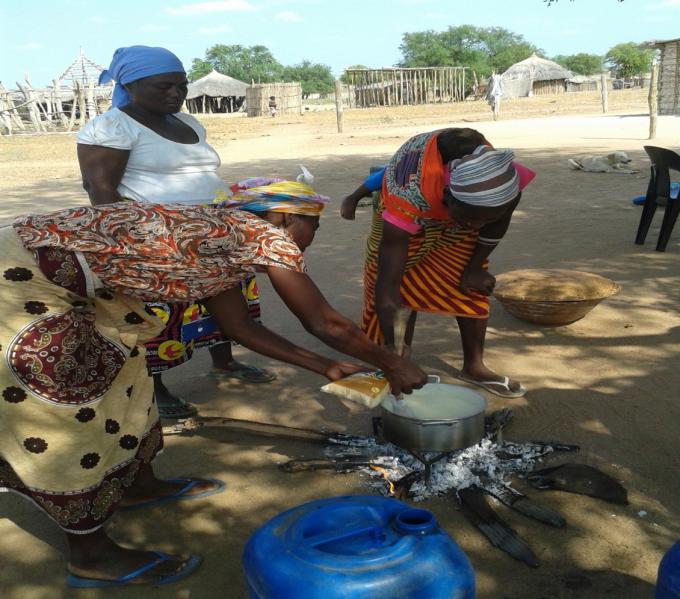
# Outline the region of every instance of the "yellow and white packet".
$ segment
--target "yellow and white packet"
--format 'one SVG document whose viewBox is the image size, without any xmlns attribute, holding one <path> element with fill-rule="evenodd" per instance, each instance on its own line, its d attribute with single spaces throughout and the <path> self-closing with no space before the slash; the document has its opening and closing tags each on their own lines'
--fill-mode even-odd
<svg viewBox="0 0 680 599">
<path fill-rule="evenodd" d="M 381 404 L 383 400 L 390 392 L 390 386 L 383 372 L 379 371 L 356 373 L 325 385 L 321 389 L 321 391 L 344 398 L 370 408 L 374 408 Z"/>
</svg>

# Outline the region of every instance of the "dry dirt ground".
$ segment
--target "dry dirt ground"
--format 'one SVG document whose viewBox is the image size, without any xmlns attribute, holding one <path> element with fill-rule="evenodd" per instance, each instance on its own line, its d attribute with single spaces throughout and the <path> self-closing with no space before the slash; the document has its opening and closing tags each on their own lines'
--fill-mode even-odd
<svg viewBox="0 0 680 599">
<path fill-rule="evenodd" d="M 513 439 L 550 439 L 582 445 L 577 460 L 600 467 L 623 482 L 631 495 L 629 507 L 613 506 L 591 498 L 554 492 L 540 493 L 540 499 L 564 513 L 569 527 L 557 531 L 503 510 L 503 515 L 531 544 L 542 565 L 533 571 L 494 549 L 464 520 L 450 496 L 425 502 L 468 555 L 476 571 L 479 598 L 650 598 L 660 557 L 680 535 L 680 442 L 677 430 L 680 419 L 680 315 L 680 228 L 663 254 L 653 251 L 661 216 L 655 221 L 645 247 L 632 244 L 641 210 L 630 201 L 645 190 L 650 167 L 642 148 L 647 142 L 648 123 L 645 92 L 612 92 L 607 115 L 602 115 L 597 95 L 525 99 L 505 103 L 501 120 L 490 122 L 488 107 L 480 103 L 345 112 L 345 133 L 337 134 L 334 112 L 319 112 L 268 120 L 215 116 L 202 119 L 223 161 L 221 173 L 227 181 L 256 174 L 294 175 L 302 162 L 316 175 L 319 191 L 335 199 L 308 254 L 309 271 L 332 303 L 356 319 L 360 313 L 362 253 L 370 214 L 362 207 L 354 223 L 343 222 L 336 213 L 341 197 L 360 182 L 371 165 L 383 163 L 408 135 L 445 125 L 473 123 L 498 147 L 514 147 L 519 159 L 539 174 L 525 194 L 506 239 L 492 257 L 492 273 L 535 267 L 579 268 L 613 278 L 623 289 L 581 321 L 563 328 L 541 328 L 514 319 L 494 302 L 487 345 L 490 366 L 521 379 L 529 390 L 525 398 L 505 401 L 489 395 L 490 408 L 511 407 L 516 417 L 505 435 Z M 276 465 L 289 459 L 319 455 L 319 447 L 212 431 L 192 437 L 170 437 L 156 465 L 161 475 L 203 475 L 225 479 L 227 492 L 212 497 L 113 517 L 109 530 L 116 539 L 132 546 L 201 553 L 206 560 L 198 573 L 173 587 L 74 592 L 63 589 L 63 540 L 57 528 L 30 505 L 9 494 L 0 494 L 0 596 L 15 599 L 122 597 L 245 598 L 240 558 L 245 540 L 266 518 L 305 501 L 334 495 L 372 492 L 361 475 L 283 474 Z M 321 378 L 238 349 L 241 359 L 273 369 L 279 380 L 266 386 L 217 385 L 205 375 L 209 364 L 207 351 L 166 377 L 173 389 L 200 406 L 202 413 L 367 434 L 371 413 L 320 393 Z M 72 135 L 0 138 L 0 224 L 26 211 L 43 211 L 83 203 Z M 462 355 L 454 320 L 424 316 L 416 333 L 416 361 L 452 383 Z M 593 174 L 570 170 L 565 159 L 574 153 L 626 150 L 640 171 L 637 175 Z M 271 328 L 312 349 L 325 351 L 286 311 L 263 279 L 262 286 L 264 320 Z M 655 145 L 680 148 L 680 118 L 660 117 Z"/>
</svg>

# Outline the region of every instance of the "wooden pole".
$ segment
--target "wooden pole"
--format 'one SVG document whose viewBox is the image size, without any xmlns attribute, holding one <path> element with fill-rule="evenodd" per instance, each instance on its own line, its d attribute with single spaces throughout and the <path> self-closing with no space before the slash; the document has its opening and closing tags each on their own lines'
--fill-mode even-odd
<svg viewBox="0 0 680 599">
<path fill-rule="evenodd" d="M 415 90 L 414 97 L 414 103 L 416 104 L 420 104 L 420 92 L 418 78 L 418 70 L 414 70 L 413 72 L 414 80 L 414 86 Z"/>
<path fill-rule="evenodd" d="M 601 73 L 601 98 L 603 114 L 608 112 L 608 95 L 607 84 L 606 80 L 605 73 Z"/>
<path fill-rule="evenodd" d="M 43 105 L 43 99 L 41 93 L 34 89 L 26 74 L 25 84 L 31 99 L 33 100 L 32 104 L 35 108 L 37 112 L 39 120 L 43 129 L 46 131 L 49 129 L 50 121 L 46 109 Z M 49 103 L 49 99 L 45 101 L 46 107 Z"/>
<path fill-rule="evenodd" d="M 658 78 L 658 63 L 654 62 L 652 65 L 651 72 L 650 86 L 648 98 L 650 119 L 649 126 L 649 135 L 648 139 L 654 139 L 656 135 L 658 104 L 657 100 L 658 88 L 657 80 Z"/>
<path fill-rule="evenodd" d="M 76 81 L 76 88 L 78 96 L 79 114 L 78 124 L 81 129 L 84 125 L 87 118 L 87 105 L 86 103 L 84 86 L 80 82 Z"/>
<path fill-rule="evenodd" d="M 335 95 L 336 109 L 337 125 L 338 133 L 344 133 L 344 117 L 342 97 L 342 85 L 339 80 L 335 80 Z"/>
<path fill-rule="evenodd" d="M 412 102 L 412 93 L 411 74 L 411 70 L 406 70 L 404 73 L 405 84 L 405 88 L 404 88 L 406 96 L 404 102 L 405 105 L 410 105 Z"/>
<path fill-rule="evenodd" d="M 399 104 L 402 105 L 404 104 L 404 73 L 403 69 L 400 69 L 399 74 Z"/>
<path fill-rule="evenodd" d="M 17 110 L 10 92 L 9 93 L 0 82 L 0 94 L 4 95 L 6 108 L 5 108 L 8 112 L 12 123 L 16 129 L 25 130 L 26 127 Z"/>
<path fill-rule="evenodd" d="M 88 121 L 94 119 L 97 115 L 97 110 L 95 98 L 95 83 L 92 79 L 88 84 L 86 94 L 86 101 Z"/>
<path fill-rule="evenodd" d="M 36 106 L 37 102 L 28 87 L 17 82 L 17 86 L 22 93 L 26 101 L 29 117 L 34 126 L 36 132 L 44 132 L 45 128 L 40 119 L 40 114 Z"/>
<path fill-rule="evenodd" d="M 7 131 L 7 135 L 12 136 L 12 120 L 10 116 L 9 105 L 5 101 L 5 93 L 0 91 L 0 123 Z"/>
<path fill-rule="evenodd" d="M 379 89 L 378 90 L 377 71 L 372 69 L 371 74 L 371 85 L 373 101 L 373 106 L 380 106 Z"/>
<path fill-rule="evenodd" d="M 61 89 L 58 81 L 55 79 L 53 82 L 55 101 L 55 108 L 62 126 L 67 127 L 68 125 L 68 120 L 65 115 L 62 103 L 61 96 Z"/>
<path fill-rule="evenodd" d="M 73 92 L 73 99 L 71 107 L 71 113 L 69 119 L 67 130 L 70 131 L 73 129 L 75 122 L 75 117 L 77 109 L 78 97 L 77 85 L 78 81 L 74 81 L 73 84 L 74 85 Z"/>
<path fill-rule="evenodd" d="M 426 104 L 430 103 L 429 94 L 429 73 L 430 73 L 428 69 L 424 69 L 422 72 L 422 83 L 423 95 L 425 103 Z"/>
</svg>

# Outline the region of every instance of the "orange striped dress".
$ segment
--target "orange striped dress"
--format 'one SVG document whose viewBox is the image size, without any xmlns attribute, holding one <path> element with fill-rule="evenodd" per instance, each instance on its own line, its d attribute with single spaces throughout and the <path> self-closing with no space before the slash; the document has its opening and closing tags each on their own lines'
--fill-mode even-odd
<svg viewBox="0 0 680 599">
<path fill-rule="evenodd" d="M 378 256 L 384 219 L 394 224 L 405 223 L 410 233 L 406 265 L 400 288 L 403 306 L 417 311 L 434 313 L 457 317 L 488 318 L 489 302 L 487 297 L 474 292 L 464 293 L 460 287 L 460 278 L 474 251 L 479 231 L 461 228 L 451 221 L 443 201 L 443 191 L 447 183 L 447 171 L 437 148 L 438 131 L 416 136 L 405 143 L 388 164 L 381 192 L 374 201 L 373 219 L 368 240 L 364 274 L 364 297 L 362 328 L 376 343 L 382 341 L 375 305 L 375 290 L 378 268 Z M 399 171 L 404 165 L 413 172 L 405 177 Z M 394 182 L 401 177 L 405 184 L 400 186 Z"/>
</svg>

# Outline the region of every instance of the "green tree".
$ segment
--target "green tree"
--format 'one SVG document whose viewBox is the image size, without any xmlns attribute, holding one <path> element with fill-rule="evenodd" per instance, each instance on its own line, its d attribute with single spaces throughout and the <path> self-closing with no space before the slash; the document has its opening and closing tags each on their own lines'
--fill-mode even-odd
<svg viewBox="0 0 680 599">
<path fill-rule="evenodd" d="M 405 33 L 402 37 L 402 41 L 400 48 L 403 58 L 401 64 L 406 67 L 445 66 L 453 66 L 454 59 L 442 38 L 442 34 L 432 30 L 422 31 L 423 32 Z"/>
<path fill-rule="evenodd" d="M 198 79 L 214 69 L 221 73 L 248 83 L 253 80 L 257 83 L 264 83 L 281 80 L 283 76 L 283 67 L 265 46 L 259 45 L 248 47 L 237 45 L 229 45 L 217 44 L 207 50 L 204 59 L 194 59 L 188 76 L 191 81 Z"/>
<path fill-rule="evenodd" d="M 540 53 L 542 51 L 519 35 L 501 27 L 482 28 L 470 25 L 462 25 L 449 28 L 443 32 L 427 31 L 403 34 L 400 48 L 403 57 L 401 65 L 408 67 L 433 66 L 467 66 L 484 76 L 489 75 L 494 70 L 501 72 L 513 64 L 528 57 L 533 53 Z"/>
<path fill-rule="evenodd" d="M 329 66 L 304 60 L 300 64 L 291 66 L 285 67 L 283 71 L 283 75 L 284 81 L 295 82 L 300 82 L 302 90 L 303 97 L 307 97 L 313 93 L 327 94 L 332 92 L 334 88 L 334 78 Z"/>
<path fill-rule="evenodd" d="M 194 58 L 192 62 L 192 66 L 187 75 L 188 79 L 193 82 L 210 73 L 213 69 L 213 65 L 206 61 L 202 59 L 198 58 Z"/>
<path fill-rule="evenodd" d="M 351 82 L 349 77 L 347 73 L 348 70 L 362 69 L 366 69 L 370 67 L 360 64 L 355 64 L 357 65 L 352 65 L 346 68 L 343 72 L 340 78 L 340 79 L 343 83 L 348 84 Z"/>
<path fill-rule="evenodd" d="M 609 50 L 605 57 L 605 63 L 610 66 L 616 77 L 630 77 L 644 74 L 650 70 L 652 60 L 654 56 L 654 50 L 644 49 L 639 48 L 634 42 L 629 42 L 616 45 Z"/>
<path fill-rule="evenodd" d="M 576 74 L 585 75 L 593 75 L 601 72 L 603 67 L 603 60 L 602 56 L 584 53 L 579 53 L 572 55 L 559 55 L 554 57 L 553 61 L 563 66 Z"/>
</svg>

